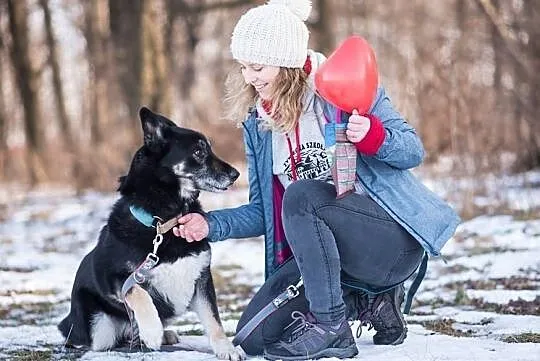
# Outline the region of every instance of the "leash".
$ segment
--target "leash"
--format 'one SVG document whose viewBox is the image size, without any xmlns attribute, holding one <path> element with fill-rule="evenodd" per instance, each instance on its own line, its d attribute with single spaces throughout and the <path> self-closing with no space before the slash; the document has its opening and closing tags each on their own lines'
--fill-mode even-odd
<svg viewBox="0 0 540 361">
<path fill-rule="evenodd" d="M 163 235 L 169 231 L 178 224 L 177 217 L 172 218 L 166 222 L 162 223 L 164 221 L 157 216 L 153 216 L 141 208 L 132 205 L 129 208 L 133 216 L 141 223 L 148 227 L 156 228 L 156 234 L 152 242 L 153 244 L 153 251 L 147 254 L 145 259 L 125 281 L 122 287 L 122 298 L 125 304 L 125 298 L 127 294 L 135 285 L 144 283 L 150 277 L 150 270 L 158 264 L 159 258 L 157 255 L 157 251 L 163 240 Z"/>
<path fill-rule="evenodd" d="M 234 346 L 240 345 L 259 325 L 263 321 L 280 308 L 299 295 L 299 288 L 303 286 L 303 281 L 301 277 L 296 285 L 291 284 L 281 293 L 276 297 L 262 309 L 238 331 L 232 342 Z"/>
<path fill-rule="evenodd" d="M 130 342 L 130 349 L 134 346 L 136 334 L 133 317 L 133 312 L 128 305 L 126 301 L 126 296 L 135 285 L 143 284 L 150 276 L 150 271 L 158 264 L 159 260 L 157 253 L 159 247 L 163 241 L 163 235 L 169 231 L 178 224 L 177 217 L 172 218 L 165 223 L 160 217 L 151 215 L 142 208 L 132 205 L 128 208 L 134 218 L 147 227 L 156 228 L 156 234 L 152 242 L 153 246 L 152 252 L 148 253 L 145 259 L 129 276 L 122 285 L 121 293 L 124 306 L 128 315 L 131 327 L 131 334 L 132 338 Z"/>
</svg>

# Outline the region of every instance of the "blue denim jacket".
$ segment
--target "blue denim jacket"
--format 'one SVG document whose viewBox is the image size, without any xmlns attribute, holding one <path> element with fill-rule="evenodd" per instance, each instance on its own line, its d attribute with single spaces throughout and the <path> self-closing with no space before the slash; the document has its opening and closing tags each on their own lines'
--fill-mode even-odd
<svg viewBox="0 0 540 361">
<path fill-rule="evenodd" d="M 393 107 L 383 88 L 379 88 L 374 102 L 369 112 L 380 118 L 386 132 L 386 138 L 375 156 L 359 155 L 357 159 L 357 177 L 369 195 L 415 238 L 431 256 L 439 256 L 442 247 L 454 233 L 460 219 L 451 207 L 423 185 L 408 169 L 418 166 L 423 161 L 424 151 L 421 141 L 414 130 Z M 244 138 L 249 178 L 249 203 L 236 208 L 212 211 L 207 214 L 210 232 L 208 237 L 212 241 L 218 241 L 230 238 L 243 238 L 265 235 L 265 277 L 270 276 L 275 270 L 272 177 L 272 139 L 270 131 L 259 129 L 256 112 L 251 112 L 243 124 L 244 130 Z M 333 106 L 325 102 L 326 114 L 336 114 Z"/>
</svg>

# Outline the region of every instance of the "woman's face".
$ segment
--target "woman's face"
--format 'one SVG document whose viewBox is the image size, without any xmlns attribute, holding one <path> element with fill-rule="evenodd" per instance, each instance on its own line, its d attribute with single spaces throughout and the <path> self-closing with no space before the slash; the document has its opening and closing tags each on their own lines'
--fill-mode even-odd
<svg viewBox="0 0 540 361">
<path fill-rule="evenodd" d="M 252 85 L 262 99 L 267 100 L 271 100 L 272 88 L 274 82 L 280 70 L 280 67 L 256 64 L 242 61 L 239 61 L 243 78 L 246 83 Z"/>
</svg>

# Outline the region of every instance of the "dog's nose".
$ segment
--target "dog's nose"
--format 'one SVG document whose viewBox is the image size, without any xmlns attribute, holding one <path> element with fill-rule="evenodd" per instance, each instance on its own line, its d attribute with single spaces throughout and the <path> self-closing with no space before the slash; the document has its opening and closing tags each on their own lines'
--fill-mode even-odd
<svg viewBox="0 0 540 361">
<path fill-rule="evenodd" d="M 236 181 L 240 174 L 236 169 L 231 167 L 230 171 L 229 172 L 229 177 L 233 180 L 231 181 Z"/>
</svg>

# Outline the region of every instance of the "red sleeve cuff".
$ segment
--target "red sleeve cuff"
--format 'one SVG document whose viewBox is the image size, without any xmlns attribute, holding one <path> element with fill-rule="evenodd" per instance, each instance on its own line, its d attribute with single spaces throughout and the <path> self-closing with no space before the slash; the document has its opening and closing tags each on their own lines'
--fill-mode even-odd
<svg viewBox="0 0 540 361">
<path fill-rule="evenodd" d="M 382 123 L 377 117 L 372 114 L 364 114 L 362 115 L 370 119 L 371 123 L 370 128 L 368 132 L 364 138 L 359 142 L 355 143 L 357 150 L 361 153 L 368 155 L 375 155 L 383 143 L 386 135 L 386 133 Z"/>
</svg>

